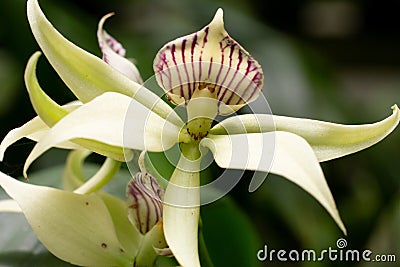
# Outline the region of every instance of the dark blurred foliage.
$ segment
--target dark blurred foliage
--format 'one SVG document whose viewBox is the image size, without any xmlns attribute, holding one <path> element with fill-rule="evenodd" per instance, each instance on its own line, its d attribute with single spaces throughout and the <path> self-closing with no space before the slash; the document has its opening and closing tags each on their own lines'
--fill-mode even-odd
<svg viewBox="0 0 400 267">
<path fill-rule="evenodd" d="M 263 66 L 266 77 L 265 93 L 274 114 L 312 118 L 343 123 L 366 123 L 380 120 L 391 113 L 390 106 L 395 103 L 400 104 L 400 38 L 398 14 L 400 2 L 371 0 L 367 1 L 298 1 L 294 0 L 276 1 L 260 0 L 232 1 L 126 0 L 111 1 L 101 0 L 41 0 L 40 4 L 48 17 L 59 30 L 73 42 L 99 56 L 96 37 L 97 22 L 104 14 L 115 11 L 116 15 L 107 22 L 106 29 L 122 42 L 128 50 L 128 56 L 135 58 L 144 80 L 152 75 L 152 60 L 158 49 L 169 40 L 196 31 L 209 22 L 217 7 L 224 7 L 227 31 L 259 60 Z M 397 253 L 397 261 L 400 261 L 400 184 L 399 163 L 400 131 L 398 130 L 381 143 L 363 152 L 322 164 L 328 182 L 348 231 L 348 248 L 369 248 L 376 253 Z M 260 236 L 260 248 L 264 244 L 276 249 L 323 249 L 336 246 L 335 242 L 342 235 L 330 217 L 317 202 L 299 188 L 279 177 L 269 175 L 263 186 L 253 194 L 247 191 L 249 179 L 244 178 L 231 193 L 239 206 L 249 217 Z M 0 5 L 0 137 L 4 136 L 8 131 L 23 124 L 35 115 L 23 84 L 24 66 L 29 57 L 38 47 L 30 32 L 25 13 L 25 0 L 1 0 Z M 42 57 L 38 69 L 38 75 L 42 85 L 48 94 L 61 104 L 74 100 L 73 96 Z M 5 161 L 1 166 L 3 171 L 14 176 L 20 176 L 23 163 L 34 143 L 24 140 L 7 150 Z M 44 156 L 34 167 L 39 168 L 64 162 L 65 153 L 56 150 L 50 155 Z M 365 266 L 361 264 L 341 262 L 305 263 L 296 266 Z M 271 266 L 295 266 L 293 263 L 276 263 Z"/>
</svg>

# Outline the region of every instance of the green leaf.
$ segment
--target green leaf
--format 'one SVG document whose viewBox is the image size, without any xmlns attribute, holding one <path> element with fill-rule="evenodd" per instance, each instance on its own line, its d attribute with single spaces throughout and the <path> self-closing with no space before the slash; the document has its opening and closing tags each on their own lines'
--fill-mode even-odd
<svg viewBox="0 0 400 267">
<path fill-rule="evenodd" d="M 2 229 L 0 236 L 0 266 L 9 267 L 48 266 L 76 266 L 62 261 L 51 254 L 40 242 L 36 237 L 24 216 L 22 214 L 8 213 L 0 213 L 0 229 Z M 61 177 L 65 166 L 57 166 L 55 167 L 46 169 L 42 171 L 34 172 L 30 177 L 30 182 L 34 184 L 51 186 L 57 188 L 61 188 Z M 105 187 L 106 191 L 110 192 L 123 198 L 125 194 L 125 187 L 130 178 L 130 173 L 126 170 L 122 169 L 116 174 L 115 178 Z M 84 167 L 84 173 L 85 177 L 89 177 L 95 173 L 99 168 L 98 164 L 86 163 Z M 10 198 L 5 193 L 0 187 L 0 199 Z M 114 219 L 114 215 L 110 214 Z M 106 205 L 109 205 L 108 200 Z"/>
<path fill-rule="evenodd" d="M 215 267 L 232 266 L 240 266 L 253 267 L 260 266 L 260 263 L 257 259 L 257 252 L 262 246 L 257 234 L 249 219 L 230 197 L 225 197 L 207 206 L 202 206 L 201 213 L 203 232 L 205 241 L 210 255 Z"/>
</svg>

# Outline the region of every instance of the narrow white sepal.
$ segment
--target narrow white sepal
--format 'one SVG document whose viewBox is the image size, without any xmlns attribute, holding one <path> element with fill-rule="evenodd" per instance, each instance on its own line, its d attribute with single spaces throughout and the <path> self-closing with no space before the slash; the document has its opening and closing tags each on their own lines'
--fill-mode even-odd
<svg viewBox="0 0 400 267">
<path fill-rule="evenodd" d="M 392 107 L 393 113 L 383 120 L 374 123 L 357 125 L 345 125 L 322 121 L 264 114 L 248 114 L 231 117 L 221 122 L 211 129 L 209 133 L 216 134 L 224 134 L 228 133 L 232 135 L 237 134 L 279 131 L 291 132 L 304 138 L 311 146 L 320 162 L 331 160 L 340 157 L 365 149 L 381 141 L 393 131 L 398 126 L 400 118 L 399 108 L 395 105 Z"/>
<path fill-rule="evenodd" d="M 60 143 L 78 138 L 82 138 L 96 141 L 110 145 L 130 149 L 154 151 L 163 151 L 169 149 L 178 141 L 179 127 L 162 118 L 135 100 L 122 94 L 109 92 L 98 97 L 70 113 L 62 119 L 48 131 L 46 135 L 38 142 L 26 160 L 24 168 L 24 175 L 32 162 L 50 148 L 55 146 Z"/>
<path fill-rule="evenodd" d="M 0 200 L 0 212 L 7 212 L 18 213 L 22 213 L 22 211 L 20 207 L 16 201 L 11 199 L 7 199 L 3 200 Z"/>
<path fill-rule="evenodd" d="M 178 164 L 178 166 L 175 170 L 166 189 L 164 197 L 163 212 L 163 222 L 165 238 L 170 249 L 181 266 L 190 267 L 200 267 L 198 251 L 198 225 L 200 209 L 200 177 L 198 170 L 190 173 L 191 165 L 183 156 Z"/>
<path fill-rule="evenodd" d="M 223 168 L 239 169 L 269 172 L 280 175 L 296 184 L 312 195 L 329 213 L 343 232 L 346 233 L 346 230 L 338 212 L 333 198 L 315 154 L 309 144 L 300 136 L 291 133 L 279 131 L 275 132 L 231 135 L 212 135 L 202 140 L 202 145 L 207 147 L 211 150 L 218 165 Z M 257 188 L 250 188 L 251 192 Z"/>
</svg>

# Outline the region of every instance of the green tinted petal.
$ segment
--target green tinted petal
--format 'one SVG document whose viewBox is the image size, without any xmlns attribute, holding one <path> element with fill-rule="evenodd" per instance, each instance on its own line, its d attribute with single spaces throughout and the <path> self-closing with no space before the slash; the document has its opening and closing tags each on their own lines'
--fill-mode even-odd
<svg viewBox="0 0 400 267">
<path fill-rule="evenodd" d="M 62 184 L 63 189 L 70 191 L 72 191 L 83 185 L 86 179 L 83 173 L 83 166 L 84 161 L 92 152 L 88 150 L 72 150 L 68 155 L 65 166 L 63 175 Z"/>
<path fill-rule="evenodd" d="M 44 92 L 38 83 L 35 71 L 37 62 L 41 54 L 40 52 L 37 52 L 32 55 L 27 64 L 25 72 L 25 84 L 27 88 L 30 98 L 32 104 L 36 112 L 41 119 L 50 127 L 56 123 L 62 118 L 69 113 L 66 109 L 62 107 L 55 102 L 47 95 Z"/>
<path fill-rule="evenodd" d="M 126 205 L 124 201 L 113 196 L 109 194 L 104 193 L 100 193 L 100 196 L 103 200 L 108 209 L 113 220 L 118 238 L 128 254 L 131 255 L 136 255 L 138 251 L 140 243 L 142 239 L 142 235 L 138 231 L 130 222 L 127 215 L 128 213 Z"/>
<path fill-rule="evenodd" d="M 35 38 L 50 63 L 64 82 L 76 96 L 79 100 L 85 103 L 106 92 L 116 92 L 132 97 L 164 118 L 167 118 L 179 126 L 182 122 L 178 115 L 163 101 L 159 101 L 159 97 L 138 83 L 134 82 L 99 58 L 85 51 L 69 41 L 58 32 L 46 18 L 40 8 L 37 0 L 28 0 L 27 5 L 28 20 Z"/>
<path fill-rule="evenodd" d="M 128 255 L 124 248 L 120 243 L 116 234 L 114 224 L 106 205 L 97 195 L 81 195 L 48 187 L 31 185 L 26 183 L 20 182 L 0 172 L 0 184 L 9 195 L 17 201 L 37 237 L 49 251 L 61 259 L 76 265 L 87 266 L 102 266 L 106 267 L 113 266 L 132 266 L 133 255 Z"/>
<path fill-rule="evenodd" d="M 33 33 L 38 43 L 49 61 L 65 83 L 78 98 L 81 102 L 86 102 L 103 93 L 109 91 L 114 91 L 133 96 L 140 87 L 140 85 L 132 82 L 127 83 L 125 86 L 120 86 L 125 82 L 130 80 L 125 77 L 116 70 L 109 66 L 99 58 L 80 48 L 65 38 L 54 28 L 41 11 L 37 0 L 28 0 L 27 7 L 28 19 Z"/>
<path fill-rule="evenodd" d="M 104 94 L 85 104 L 75 111 L 70 113 L 61 120 L 53 127 L 47 133 L 36 145 L 27 159 L 24 168 L 24 174 L 31 163 L 44 152 L 60 143 L 71 140 L 81 145 L 81 143 L 78 139 L 85 139 L 85 147 L 96 152 L 120 161 L 129 160 L 131 158 L 124 158 L 124 154 L 120 152 L 121 158 L 114 158 L 110 151 L 109 146 L 114 147 L 119 152 L 123 151 L 122 148 L 153 151 L 163 151 L 169 149 L 177 142 L 180 128 L 159 116 L 135 100 L 122 94 L 109 92 Z M 87 142 L 92 142 L 89 148 Z"/>
<path fill-rule="evenodd" d="M 14 143 L 21 139 L 25 137 L 30 139 L 34 141 L 37 141 L 45 135 L 49 129 L 49 128 L 39 117 L 35 117 L 35 118 L 26 123 L 20 127 L 16 128 L 12 130 L 5 136 L 0 145 L 0 161 L 3 160 L 6 149 Z M 70 149 L 78 149 L 82 147 L 78 145 L 70 142 L 64 142 L 57 145 L 57 147 L 61 148 Z"/>
<path fill-rule="evenodd" d="M 182 157 L 179 162 L 177 167 L 171 177 L 170 182 L 165 190 L 163 209 L 163 222 L 165 238 L 172 252 L 177 260 L 182 266 L 189 267 L 200 267 L 198 251 L 198 227 L 200 208 L 200 173 L 196 170 L 192 171 L 189 161 Z"/>
<path fill-rule="evenodd" d="M 203 140 L 202 144 L 211 150 L 218 165 L 223 168 L 250 170 L 275 173 L 282 176 L 296 184 L 312 195 L 329 213 L 343 232 L 346 233 L 346 230 L 338 212 L 335 203 L 325 179 L 322 170 L 314 153 L 311 147 L 304 139 L 297 135 L 286 132 L 270 132 L 268 133 L 260 133 L 229 135 L 211 135 Z M 251 192 L 257 189 L 262 182 L 253 179 L 250 184 L 249 190 Z"/>
<path fill-rule="evenodd" d="M 50 127 L 54 126 L 61 119 L 71 112 L 71 107 L 67 108 L 59 105 L 55 102 L 43 91 L 38 82 L 35 72 L 37 62 L 41 54 L 40 52 L 36 52 L 30 59 L 28 62 L 25 73 L 25 81 L 32 104 L 36 112 L 43 121 Z M 92 140 L 76 139 L 74 142 L 88 149 L 103 155 L 105 155 L 120 161 L 124 161 L 124 152 L 122 148 L 108 145 Z"/>
<path fill-rule="evenodd" d="M 273 130 L 291 132 L 304 138 L 312 147 L 320 162 L 329 160 L 351 154 L 367 148 L 379 142 L 392 132 L 398 125 L 400 118 L 398 106 L 394 104 L 392 115 L 381 121 L 375 123 L 359 125 L 345 125 L 308 119 L 297 118 L 259 114 L 250 114 L 237 116 L 226 119 L 209 131 L 213 134 L 237 134 L 246 133 L 268 132 Z"/>
</svg>

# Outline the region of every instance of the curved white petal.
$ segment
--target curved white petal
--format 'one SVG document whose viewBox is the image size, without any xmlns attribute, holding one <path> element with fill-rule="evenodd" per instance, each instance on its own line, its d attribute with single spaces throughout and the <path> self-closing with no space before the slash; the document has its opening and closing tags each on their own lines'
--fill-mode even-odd
<svg viewBox="0 0 400 267">
<path fill-rule="evenodd" d="M 37 62 L 41 54 L 40 52 L 35 52 L 30 58 L 27 64 L 25 71 L 24 78 L 26 87 L 33 107 L 35 111 L 38 115 L 48 126 L 52 126 L 63 117 L 69 113 L 65 108 L 59 105 L 54 101 L 43 91 L 38 82 L 36 75 L 36 68 Z"/>
<path fill-rule="evenodd" d="M 190 167 L 185 159 L 181 158 L 180 162 L 172 175 L 164 196 L 163 213 L 163 222 L 165 238 L 173 254 L 181 266 L 190 267 L 200 267 L 198 252 L 198 230 L 200 195 L 200 180 L 199 171 L 189 172 Z"/>
<path fill-rule="evenodd" d="M 175 104 L 181 104 L 191 98 L 196 89 L 200 89 L 207 88 L 216 95 L 217 100 L 235 110 L 256 99 L 261 91 L 263 84 L 263 74 L 262 69 L 258 62 L 239 44 L 226 32 L 224 26 L 222 9 L 218 9 L 212 21 L 204 28 L 194 33 L 169 42 L 160 49 L 155 58 L 153 65 L 154 70 L 158 84 L 160 85 Z M 220 113 L 224 113 L 222 109 Z"/>
<path fill-rule="evenodd" d="M 156 113 L 165 118 L 169 117 L 169 120 L 173 121 L 178 125 L 181 121 L 177 114 L 171 112 L 171 108 L 164 101 L 159 101 L 159 97 L 141 85 L 132 81 L 127 77 L 97 57 L 80 48 L 61 35 L 46 18 L 41 10 L 37 0 L 27 0 L 27 11 L 29 23 L 36 40 L 50 63 L 64 82 L 77 97 L 80 100 L 85 103 L 106 92 L 117 92 L 134 98 L 148 108 L 150 108 Z"/>
<path fill-rule="evenodd" d="M 20 207 L 16 201 L 11 199 L 6 199 L 4 200 L 0 200 L 0 212 L 9 212 L 18 213 L 22 213 L 22 211 Z"/>
<path fill-rule="evenodd" d="M 97 35 L 100 48 L 103 54 L 103 59 L 105 62 L 119 71 L 131 80 L 140 84 L 144 83 L 136 66 L 129 60 L 125 56 L 126 51 L 122 45 L 115 39 L 106 32 L 103 28 L 104 23 L 106 19 L 113 15 L 113 12 L 102 17 L 99 23 L 98 28 Z"/>
<path fill-rule="evenodd" d="M 48 132 L 49 128 L 39 117 L 36 117 L 31 120 L 25 124 L 21 126 L 10 131 L 5 137 L 2 141 L 0 145 L 0 161 L 3 161 L 5 150 L 14 143 L 21 139 L 25 137 L 37 142 L 40 139 Z M 69 142 L 63 142 L 55 146 L 59 148 L 70 149 L 79 149 L 83 148 L 80 145 Z"/>
<path fill-rule="evenodd" d="M 101 198 L 96 195 L 80 195 L 69 192 L 47 187 L 31 185 L 26 183 L 20 182 L 0 172 L 0 184 L 9 195 L 18 202 L 19 205 L 37 237 L 49 251 L 61 259 L 70 263 L 82 266 L 132 266 L 133 260 L 133 255 L 128 255 L 116 236 L 114 225 L 112 219 L 108 210 Z"/>
<path fill-rule="evenodd" d="M 28 0 L 27 5 L 27 13 L 30 26 L 36 40 L 49 61 L 62 79 L 76 96 L 84 103 L 105 92 L 112 90 L 118 90 L 118 92 L 131 96 L 140 88 L 140 84 L 131 83 L 127 83 L 131 86 L 117 86 L 129 79 L 113 68 L 109 66 L 99 58 L 80 48 L 65 38 L 54 28 L 41 11 L 37 0 Z"/>
<path fill-rule="evenodd" d="M 84 149 L 74 150 L 69 153 L 65 165 L 63 173 L 62 184 L 62 189 L 69 191 L 73 191 L 83 185 L 85 181 L 85 176 L 83 172 L 83 166 L 84 161 L 92 152 L 88 150 Z"/>
<path fill-rule="evenodd" d="M 203 140 L 202 144 L 210 149 L 214 156 L 216 163 L 221 167 L 226 168 L 252 170 L 275 173 L 282 176 L 296 184 L 312 195 L 328 212 L 333 218 L 344 233 L 347 233 L 336 207 L 335 203 L 325 179 L 322 170 L 312 149 L 308 143 L 301 137 L 289 132 L 279 132 L 260 133 L 229 135 L 211 135 Z"/>
<path fill-rule="evenodd" d="M 226 119 L 209 131 L 213 134 L 240 134 L 247 133 L 268 132 L 276 130 L 290 132 L 303 137 L 311 146 L 320 162 L 329 160 L 351 154 L 367 148 L 379 142 L 392 132 L 399 124 L 400 116 L 399 108 L 394 104 L 392 115 L 381 121 L 372 124 L 354 125 L 345 125 L 315 120 L 262 114 L 249 114 L 236 116 Z"/>
<path fill-rule="evenodd" d="M 159 116 L 135 100 L 119 93 L 105 93 L 67 115 L 51 128 L 43 138 L 38 142 L 25 162 L 24 173 L 26 176 L 26 170 L 33 161 L 48 149 L 58 144 L 69 140 L 86 139 L 102 143 L 113 146 L 131 149 L 154 151 L 163 151 L 168 149 L 174 145 L 178 140 L 178 136 L 180 128 Z"/>
</svg>

